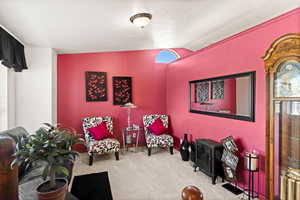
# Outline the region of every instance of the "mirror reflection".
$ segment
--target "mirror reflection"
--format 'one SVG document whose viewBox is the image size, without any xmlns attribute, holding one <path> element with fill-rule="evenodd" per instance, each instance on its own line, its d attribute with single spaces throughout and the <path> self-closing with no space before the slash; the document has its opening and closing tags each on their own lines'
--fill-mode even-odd
<svg viewBox="0 0 300 200">
<path fill-rule="evenodd" d="M 255 72 L 248 72 L 250 73 L 237 74 L 228 76 L 209 79 L 193 81 L 190 81 L 190 111 L 198 113 L 205 114 L 213 113 L 213 115 L 239 119 L 250 121 L 254 121 L 253 104 L 254 100 L 253 96 L 254 86 L 254 80 Z"/>
</svg>

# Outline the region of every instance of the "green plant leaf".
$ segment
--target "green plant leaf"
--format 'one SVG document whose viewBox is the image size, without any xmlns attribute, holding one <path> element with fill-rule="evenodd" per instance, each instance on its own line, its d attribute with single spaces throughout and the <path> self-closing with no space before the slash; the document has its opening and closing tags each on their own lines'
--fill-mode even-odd
<svg viewBox="0 0 300 200">
<path fill-rule="evenodd" d="M 67 168 L 60 166 L 59 165 L 56 169 L 57 172 L 61 172 L 66 176 L 70 175 L 69 174 L 69 170 Z"/>
<path fill-rule="evenodd" d="M 17 158 L 13 160 L 11 164 L 11 168 L 15 167 L 13 166 L 17 164 L 20 165 L 22 162 L 22 160 L 20 160 Z"/>
<path fill-rule="evenodd" d="M 48 167 L 44 169 L 43 173 L 43 177 L 46 178 L 50 173 L 50 166 L 53 166 L 53 169 L 58 170 L 66 174 L 67 171 L 62 167 L 67 160 L 73 162 L 78 155 L 79 154 L 71 149 L 72 145 L 75 144 L 80 143 L 80 135 L 77 135 L 74 131 L 70 131 L 71 129 L 66 128 L 62 128 L 58 126 L 49 124 L 45 124 L 44 127 L 39 128 L 36 132 L 36 134 L 20 138 L 18 143 L 16 146 L 17 152 L 14 154 L 16 158 L 12 165 L 26 161 L 32 164 L 38 163 L 42 161 L 47 163 Z"/>
<path fill-rule="evenodd" d="M 41 123 L 44 125 L 50 128 L 54 129 L 56 127 L 53 126 L 49 123 Z"/>
</svg>

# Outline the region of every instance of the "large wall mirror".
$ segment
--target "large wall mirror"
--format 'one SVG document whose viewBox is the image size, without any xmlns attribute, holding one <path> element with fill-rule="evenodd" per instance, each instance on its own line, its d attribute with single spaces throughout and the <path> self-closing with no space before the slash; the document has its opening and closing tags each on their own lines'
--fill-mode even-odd
<svg viewBox="0 0 300 200">
<path fill-rule="evenodd" d="M 189 82 L 190 102 L 190 106 L 189 111 L 193 113 L 197 113 L 234 119 L 250 121 L 255 121 L 254 107 L 255 101 L 255 72 L 247 72 L 245 73 L 235 74 L 231 75 L 200 80 L 194 80 Z"/>
</svg>

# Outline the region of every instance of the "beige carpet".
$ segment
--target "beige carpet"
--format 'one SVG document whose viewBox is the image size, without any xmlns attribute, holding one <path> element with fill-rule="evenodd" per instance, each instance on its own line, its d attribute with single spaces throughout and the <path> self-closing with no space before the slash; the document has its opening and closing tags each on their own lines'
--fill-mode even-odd
<svg viewBox="0 0 300 200">
<path fill-rule="evenodd" d="M 152 156 L 148 158 L 146 150 L 140 149 L 137 153 L 131 152 L 127 152 L 124 154 L 120 154 L 120 161 L 115 160 L 114 154 L 108 155 L 104 155 L 95 157 L 94 162 L 92 166 L 88 166 L 88 157 L 87 153 L 82 153 L 79 159 L 76 161 L 74 169 L 74 176 L 78 175 L 108 171 L 113 196 L 114 200 L 180 200 L 181 190 L 188 185 L 195 185 L 202 191 L 206 200 L 228 200 L 241 199 L 226 190 L 221 185 L 223 184 L 219 178 L 216 185 L 212 185 L 211 178 L 199 171 L 194 172 L 190 163 L 181 161 L 180 153 L 175 150 L 174 155 L 170 155 L 168 151 L 158 150 L 153 152 Z"/>
</svg>

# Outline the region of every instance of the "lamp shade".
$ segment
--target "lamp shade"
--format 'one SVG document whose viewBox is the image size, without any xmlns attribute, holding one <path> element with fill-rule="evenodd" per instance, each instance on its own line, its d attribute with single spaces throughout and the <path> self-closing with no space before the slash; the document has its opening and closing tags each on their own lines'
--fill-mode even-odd
<svg viewBox="0 0 300 200">
<path fill-rule="evenodd" d="M 245 158 L 245 169 L 249 170 L 250 171 L 257 171 L 258 169 L 258 159 L 259 159 L 258 155 L 254 154 L 255 153 L 246 152 L 245 155 L 244 160 Z"/>
<path fill-rule="evenodd" d="M 121 107 L 128 108 L 135 108 L 138 107 L 130 102 L 128 103 L 127 103 L 121 106 Z"/>
</svg>

